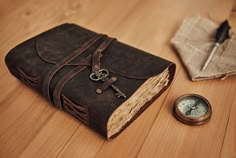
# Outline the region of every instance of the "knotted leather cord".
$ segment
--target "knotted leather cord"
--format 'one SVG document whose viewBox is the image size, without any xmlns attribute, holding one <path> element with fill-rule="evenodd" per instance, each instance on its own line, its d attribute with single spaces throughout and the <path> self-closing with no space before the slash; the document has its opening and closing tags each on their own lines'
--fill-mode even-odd
<svg viewBox="0 0 236 158">
<path fill-rule="evenodd" d="M 54 104 L 58 107 L 62 109 L 63 107 L 61 100 L 61 94 L 64 87 L 66 83 L 83 70 L 89 66 L 90 65 L 85 65 L 83 66 L 78 66 L 73 69 L 68 73 L 64 76 L 62 78 L 57 84 L 54 90 L 53 94 L 53 98 Z M 99 66 L 98 68 L 100 69 L 100 59 L 102 55 L 101 53 L 105 50 L 114 39 L 107 37 L 102 43 L 95 51 L 93 55 L 94 58 L 94 56 L 99 57 L 99 59 L 95 58 L 96 62 L 95 63 Z M 91 55 L 87 57 L 88 61 L 91 57 Z M 94 55 L 95 54 L 97 55 Z"/>
<path fill-rule="evenodd" d="M 53 77 L 56 73 L 57 72 L 67 64 L 73 60 L 81 54 L 90 47 L 97 41 L 102 37 L 105 35 L 99 34 L 92 38 L 80 47 L 64 58 L 50 69 L 46 75 L 43 81 L 43 87 L 42 92 L 44 97 L 51 103 L 54 102 L 51 100 L 50 93 L 50 84 Z"/>
</svg>

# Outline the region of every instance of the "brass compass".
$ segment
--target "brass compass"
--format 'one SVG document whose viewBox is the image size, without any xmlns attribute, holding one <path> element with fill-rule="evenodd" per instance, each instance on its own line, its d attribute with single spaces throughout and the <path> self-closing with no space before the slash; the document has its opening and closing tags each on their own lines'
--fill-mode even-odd
<svg viewBox="0 0 236 158">
<path fill-rule="evenodd" d="M 186 124 L 193 125 L 200 125 L 206 123 L 211 117 L 212 113 L 212 109 L 210 104 L 208 100 L 205 98 L 199 95 L 195 94 L 185 94 L 177 99 L 174 104 L 173 111 L 175 117 L 180 121 Z"/>
</svg>

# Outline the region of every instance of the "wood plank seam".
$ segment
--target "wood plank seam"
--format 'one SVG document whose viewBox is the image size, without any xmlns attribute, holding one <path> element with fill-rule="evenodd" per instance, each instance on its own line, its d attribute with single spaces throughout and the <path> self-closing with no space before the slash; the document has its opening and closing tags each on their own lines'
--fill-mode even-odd
<svg viewBox="0 0 236 158">
<path fill-rule="evenodd" d="M 39 128 L 32 137 L 31 141 L 29 141 L 29 142 L 24 148 L 21 152 L 20 154 L 19 152 L 19 157 L 23 154 L 21 153 L 25 153 L 24 152 L 28 147 L 29 145 L 30 147 L 31 142 L 35 139 L 38 134 L 39 132 L 40 134 L 40 132 L 44 127 L 45 125 L 49 123 L 49 120 L 53 118 L 53 117 L 56 113 L 56 111 L 53 111 L 52 114 L 49 115 L 47 119 L 45 119 L 45 120 Z M 23 114 L 24 113 L 20 114 L 23 115 Z"/>
<path fill-rule="evenodd" d="M 6 131 L 7 133 L 7 129 L 11 127 L 11 125 L 13 125 L 16 121 L 17 123 L 18 118 L 21 118 L 28 109 L 27 108 L 23 111 L 22 112 L 17 118 L 16 116 L 16 118 L 8 127 L 5 132 L 2 133 L 3 136 Z M 47 123 L 45 119 L 45 125 Z M 40 96 L 38 95 L 38 97 L 42 97 Z M 25 85 L 24 84 L 24 86 L 25 86 Z M 43 125 L 42 124 L 42 126 L 43 126 Z M 40 126 L 40 128 L 41 128 L 41 127 Z"/>
<path fill-rule="evenodd" d="M 152 127 L 156 120 L 160 112 L 163 107 L 166 100 L 167 98 L 168 100 L 168 96 L 170 92 L 170 90 L 172 86 L 173 85 L 171 85 L 168 90 L 166 95 L 162 102 L 161 107 L 158 112 L 155 116 L 155 117 L 152 122 L 151 124 L 152 124 L 149 129 L 146 136 L 145 137 L 145 138 L 141 146 L 140 147 L 139 151 L 136 155 L 137 158 L 139 154 L 140 153 L 143 146 L 144 145 L 147 138 L 152 128 Z M 173 83 L 175 80 L 174 78 Z M 178 74 L 177 72 L 176 76 Z"/>
<path fill-rule="evenodd" d="M 21 86 L 23 85 L 20 84 L 19 83 L 16 87 L 9 92 L 8 93 L 6 96 L 6 97 L 3 98 L 3 100 L 0 100 L 0 106 L 4 104 L 3 103 L 9 100 L 9 98 L 13 97 L 12 96 L 12 92 L 16 90 L 14 89 L 17 89 Z M 1 110 L 0 112 L 1 114 Z"/>
<path fill-rule="evenodd" d="M 222 152 L 224 144 L 224 142 L 227 140 L 225 140 L 228 128 L 229 123 L 232 113 L 230 112 L 230 114 L 228 116 L 227 123 L 225 129 L 225 131 L 222 143 L 220 151 L 219 158 L 222 156 Z M 230 111 L 232 110 L 234 101 L 234 97 L 232 100 L 231 108 L 230 106 Z M 236 97 L 236 89 L 235 87 L 234 95 L 232 96 Z"/>
<path fill-rule="evenodd" d="M 58 152 L 56 156 L 56 158 L 58 158 L 58 157 L 60 154 L 70 141 L 77 131 L 81 126 L 80 122 L 78 125 L 78 127 L 76 127 L 76 128 L 72 134 L 64 144 Z M 71 116 L 70 115 L 70 117 L 71 117 Z M 77 120 L 76 119 L 76 121 L 77 121 Z"/>
<path fill-rule="evenodd" d="M 157 114 L 156 114 L 154 119 L 153 120 L 151 124 L 152 124 L 149 129 L 146 135 L 144 140 L 143 141 L 142 145 L 140 146 L 139 150 L 136 155 L 137 158 L 140 152 L 143 147 L 143 145 L 146 143 L 144 143 L 146 140 L 151 130 L 154 123 L 158 116 L 158 115 L 163 107 L 163 105 L 167 97 L 168 97 L 169 91 L 168 92 L 168 93 L 162 103 L 162 105 Z"/>
<path fill-rule="evenodd" d="M 105 143 L 105 140 L 103 140 L 103 142 L 101 146 L 99 148 L 95 156 L 95 158 L 97 157 L 100 151 L 103 147 Z"/>
</svg>

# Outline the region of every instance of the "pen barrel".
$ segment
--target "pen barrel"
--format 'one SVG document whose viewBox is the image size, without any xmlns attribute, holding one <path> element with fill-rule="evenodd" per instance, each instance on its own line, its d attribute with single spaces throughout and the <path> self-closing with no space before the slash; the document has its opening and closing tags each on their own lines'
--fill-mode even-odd
<svg viewBox="0 0 236 158">
<path fill-rule="evenodd" d="M 206 61 L 202 70 L 205 70 L 212 58 L 216 51 L 220 45 L 220 43 L 216 42 L 218 43 L 215 43 L 213 48 L 209 56 Z"/>
</svg>

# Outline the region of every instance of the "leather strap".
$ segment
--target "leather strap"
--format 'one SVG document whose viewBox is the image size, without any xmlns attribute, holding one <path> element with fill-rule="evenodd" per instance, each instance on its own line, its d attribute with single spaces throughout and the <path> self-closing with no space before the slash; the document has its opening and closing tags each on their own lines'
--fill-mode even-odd
<svg viewBox="0 0 236 158">
<path fill-rule="evenodd" d="M 77 66 L 77 67 L 73 69 L 62 78 L 57 84 L 54 90 L 53 97 L 54 101 L 54 105 L 57 106 L 57 107 L 62 109 L 61 97 L 61 93 L 66 83 L 79 73 L 87 67 L 88 66 Z"/>
<path fill-rule="evenodd" d="M 100 70 L 100 59 L 102 55 L 101 53 L 105 50 L 114 39 L 112 38 L 106 38 L 102 43 L 95 51 L 93 54 L 92 58 L 91 55 L 86 58 L 88 59 L 85 59 L 81 60 L 81 63 L 85 65 L 83 66 L 78 66 L 73 69 L 63 77 L 62 78 L 57 84 L 55 88 L 53 93 L 53 97 L 54 105 L 58 106 L 57 107 L 62 109 L 63 107 L 61 100 L 61 94 L 64 87 L 68 81 L 72 79 L 72 78 L 78 74 L 83 70 L 89 66 L 88 60 L 89 61 L 91 61 L 91 57 L 93 63 L 93 59 L 97 61 L 95 62 L 99 64 L 99 67 L 98 67 Z M 94 55 L 95 54 L 97 55 Z"/>
<path fill-rule="evenodd" d="M 50 89 L 50 83 L 53 77 L 56 73 L 57 72 L 64 66 L 77 57 L 90 47 L 97 41 L 102 37 L 105 35 L 99 34 L 96 36 L 95 36 L 88 41 L 80 47 L 67 56 L 66 57 L 51 68 L 46 75 L 43 81 L 42 90 L 43 95 L 50 103 L 54 102 L 51 100 L 49 89 Z"/>
<path fill-rule="evenodd" d="M 111 77 L 111 78 L 105 81 L 101 86 L 96 89 L 96 92 L 100 94 L 101 93 L 103 92 L 110 87 L 113 83 L 117 81 L 117 78 L 115 77 Z"/>
<path fill-rule="evenodd" d="M 92 72 L 96 72 L 100 70 L 101 68 L 100 69 L 101 64 L 100 59 L 102 57 L 102 53 L 109 45 L 114 39 L 115 38 L 108 38 L 103 41 L 103 42 L 96 50 L 93 54 L 92 61 Z"/>
</svg>

